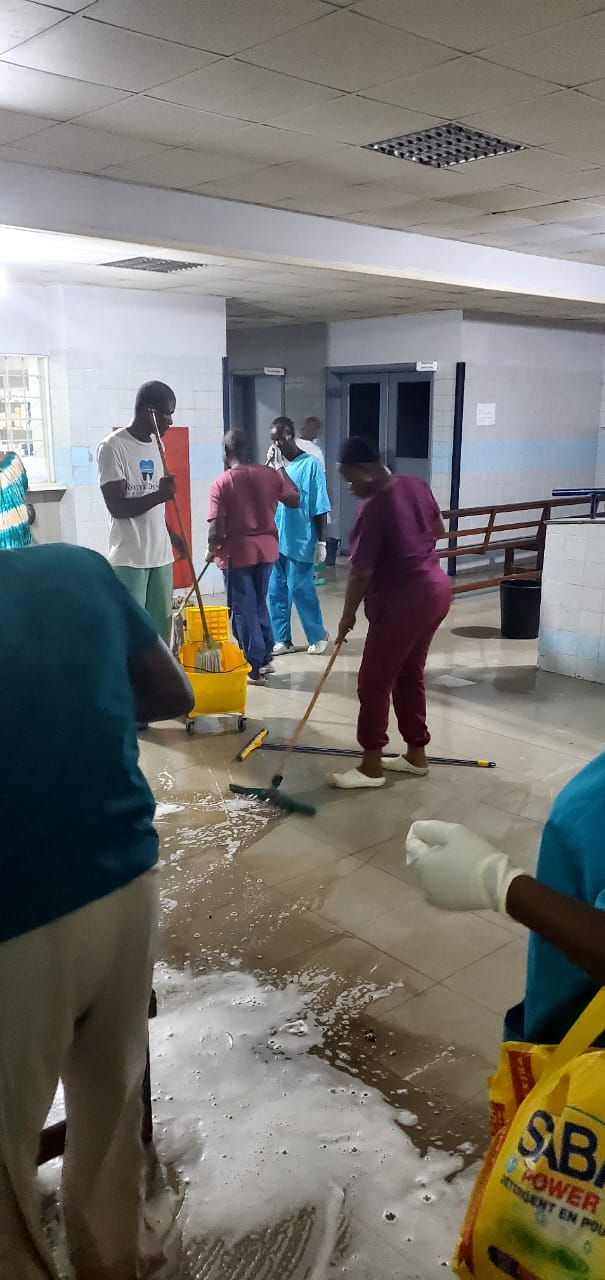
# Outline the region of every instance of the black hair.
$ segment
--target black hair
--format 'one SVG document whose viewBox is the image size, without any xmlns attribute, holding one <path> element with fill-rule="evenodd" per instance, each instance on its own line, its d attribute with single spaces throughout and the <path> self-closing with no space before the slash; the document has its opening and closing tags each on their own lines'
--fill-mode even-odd
<svg viewBox="0 0 605 1280">
<path fill-rule="evenodd" d="M 275 418 L 272 423 L 271 426 L 288 429 L 292 436 L 295 436 L 295 429 L 293 421 L 289 417 L 281 415 Z"/>
<path fill-rule="evenodd" d="M 136 394 L 135 405 L 135 415 L 143 412 L 150 407 L 157 411 L 165 409 L 169 402 L 176 402 L 176 397 L 172 389 L 162 381 L 153 380 L 145 383 L 140 386 Z"/>
<path fill-rule="evenodd" d="M 379 452 L 375 445 L 365 437 L 353 436 L 346 440 L 342 447 L 339 460 L 341 465 L 358 466 L 377 464 L 380 460 Z"/>
<path fill-rule="evenodd" d="M 237 458 L 238 461 L 244 463 L 249 461 L 250 453 L 249 441 L 245 432 L 238 428 L 233 428 L 226 432 L 223 438 L 223 448 L 226 456 Z"/>
</svg>

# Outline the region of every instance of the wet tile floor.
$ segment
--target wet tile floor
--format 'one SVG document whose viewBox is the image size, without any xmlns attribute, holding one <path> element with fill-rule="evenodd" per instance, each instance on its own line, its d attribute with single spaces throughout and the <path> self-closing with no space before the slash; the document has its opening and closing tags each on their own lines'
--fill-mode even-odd
<svg viewBox="0 0 605 1280">
<path fill-rule="evenodd" d="M 302 755 L 292 758 L 283 789 L 318 806 L 316 817 L 286 816 L 228 794 L 229 781 L 266 786 L 276 768 L 276 755 L 258 750 L 243 764 L 233 763 L 237 750 L 260 726 L 268 728 L 271 742 L 285 740 L 322 671 L 322 661 L 301 651 L 278 659 L 267 689 L 249 689 L 247 732 L 239 736 L 229 717 L 199 721 L 191 737 L 176 723 L 153 729 L 141 741 L 142 765 L 157 797 L 163 861 L 161 956 L 167 972 L 182 971 L 201 984 L 244 975 L 276 993 L 293 983 L 317 1033 L 308 1055 L 380 1092 L 395 1107 L 414 1113 L 413 1141 L 418 1151 L 480 1153 L 486 1138 L 485 1081 L 496 1062 L 504 1010 L 522 994 L 525 956 L 524 930 L 487 913 L 446 916 L 425 904 L 404 865 L 401 848 L 410 821 L 424 816 L 464 822 L 503 847 L 528 869 L 533 869 L 543 823 L 554 796 L 567 780 L 601 749 L 603 694 L 600 687 L 536 671 L 536 643 L 500 640 L 497 596 L 472 594 L 459 598 L 432 648 L 426 675 L 434 754 L 494 759 L 495 771 L 436 765 L 428 779 L 390 778 L 380 793 L 342 793 L 326 786 L 329 769 L 343 767 L 335 757 Z M 363 640 L 361 624 L 337 663 L 303 740 L 318 746 L 355 746 L 356 676 Z M 222 1262 L 200 1264 L 195 1276 L 317 1276 L 367 1273 L 350 1267 L 332 1271 L 338 1251 L 321 1271 L 303 1264 L 298 1272 L 281 1261 L 275 1270 Z M 366 1272 L 375 1279 L 439 1274 L 417 1257 L 411 1271 L 395 1266 L 392 1245 L 377 1234 Z M 335 633 L 345 572 L 338 569 L 320 595 L 328 628 Z M 376 1224 L 366 1223 L 365 1242 L 374 1240 Z M 393 724 L 391 746 L 399 744 Z"/>
</svg>

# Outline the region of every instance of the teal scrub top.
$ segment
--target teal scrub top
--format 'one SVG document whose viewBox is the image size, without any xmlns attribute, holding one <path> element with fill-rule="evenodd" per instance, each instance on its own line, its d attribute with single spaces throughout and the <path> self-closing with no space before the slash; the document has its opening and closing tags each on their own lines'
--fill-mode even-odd
<svg viewBox="0 0 605 1280">
<path fill-rule="evenodd" d="M 313 517 L 329 513 L 331 508 L 326 486 L 324 469 L 316 458 L 303 452 L 286 466 L 286 472 L 300 492 L 300 506 L 292 510 L 279 503 L 276 514 L 280 554 L 302 562 L 313 563 L 318 537 Z"/>
<path fill-rule="evenodd" d="M 543 832 L 536 875 L 539 882 L 605 911 L 605 754 L 601 754 L 567 785 L 556 799 Z M 506 1014 L 505 1039 L 558 1044 L 596 992 L 597 987 L 590 977 L 564 957 L 555 947 L 532 933 L 529 940 L 525 999 Z"/>
<path fill-rule="evenodd" d="M 0 633 L 0 776 L 3 802 L 0 847 L 0 942 L 42 926 L 120 888 L 148 870 L 157 860 L 158 840 L 153 826 L 154 798 L 139 768 L 134 704 L 127 664 L 157 642 L 157 632 L 143 610 L 133 601 L 104 558 L 90 550 L 60 543 L 0 552 L 0 597 L 4 617 Z"/>
</svg>

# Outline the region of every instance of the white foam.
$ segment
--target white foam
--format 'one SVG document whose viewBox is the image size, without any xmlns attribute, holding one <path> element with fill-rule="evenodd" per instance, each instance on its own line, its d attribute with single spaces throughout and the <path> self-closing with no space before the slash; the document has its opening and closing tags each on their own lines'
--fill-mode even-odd
<svg viewBox="0 0 605 1280">
<path fill-rule="evenodd" d="M 423 1156 L 400 1126 L 415 1124 L 415 1117 L 390 1106 L 379 1093 L 308 1052 L 321 1041 L 322 1031 L 310 1008 L 310 995 L 295 982 L 279 989 L 238 971 L 194 978 L 165 969 L 156 983 L 161 1000 L 160 1017 L 151 1025 L 154 1110 L 160 1156 L 178 1163 L 188 1183 L 183 1213 L 185 1241 L 218 1237 L 231 1246 L 249 1234 L 285 1220 L 302 1210 L 315 1209 L 322 1228 L 302 1274 L 317 1280 L 338 1275 L 375 1280 L 437 1280 L 448 1266 L 473 1176 L 461 1173 L 462 1156 L 433 1149 Z M 345 1247 L 340 1238 L 338 1263 L 334 1256 L 343 1211 L 349 1228 Z"/>
</svg>

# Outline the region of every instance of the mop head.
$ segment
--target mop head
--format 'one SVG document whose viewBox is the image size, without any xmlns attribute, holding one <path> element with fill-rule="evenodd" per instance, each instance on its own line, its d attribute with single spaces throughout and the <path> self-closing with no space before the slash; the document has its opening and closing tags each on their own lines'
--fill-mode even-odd
<svg viewBox="0 0 605 1280">
<path fill-rule="evenodd" d="M 286 794 L 278 791 L 275 787 L 265 788 L 248 787 L 233 783 L 229 785 L 231 792 L 239 795 L 252 796 L 262 801 L 272 804 L 286 812 L 293 813 L 298 813 L 310 816 L 315 816 L 316 810 L 314 806 L 301 802 Z"/>
<path fill-rule="evenodd" d="M 221 655 L 221 647 L 219 643 L 216 646 L 210 647 L 201 646 L 197 651 L 195 657 L 195 667 L 196 671 L 211 674 L 221 673 L 223 669 Z"/>
</svg>

